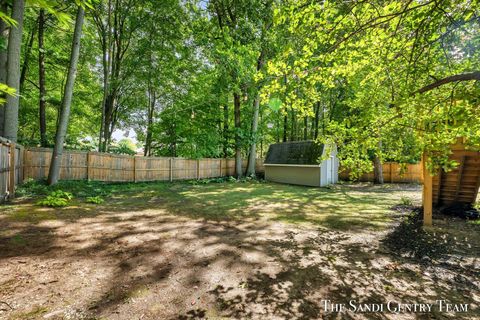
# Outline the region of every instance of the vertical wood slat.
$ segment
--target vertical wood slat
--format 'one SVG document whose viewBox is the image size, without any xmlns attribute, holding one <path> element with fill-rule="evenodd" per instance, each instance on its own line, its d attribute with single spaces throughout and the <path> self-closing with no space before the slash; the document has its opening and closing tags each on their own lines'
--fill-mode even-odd
<svg viewBox="0 0 480 320">
<path fill-rule="evenodd" d="M 26 169 L 27 171 L 27 162 L 26 164 L 27 156 L 27 150 L 26 148 L 22 148 L 22 182 L 25 181 L 27 174 Z"/>
<path fill-rule="evenodd" d="M 430 173 L 426 167 L 427 158 L 424 154 L 422 161 L 424 176 L 424 180 L 422 196 L 423 208 L 423 222 L 424 226 L 432 226 L 433 202 L 433 181 L 432 177 Z"/>
<path fill-rule="evenodd" d="M 136 158 L 138 157 L 134 156 L 133 159 L 133 179 L 135 184 L 137 181 L 137 177 L 136 162 Z"/>
<path fill-rule="evenodd" d="M 442 174 L 443 170 L 439 169 L 438 172 L 436 180 L 438 180 L 438 183 L 436 192 L 435 197 L 434 204 L 438 204 L 440 200 L 441 195 L 442 179 Z M 433 192 L 433 176 L 432 178 L 432 194 Z M 433 198 L 433 193 L 432 196 Z"/>
<path fill-rule="evenodd" d="M 457 201 L 461 187 L 461 183 L 462 181 L 464 168 L 465 164 L 466 156 L 462 156 L 460 162 L 457 175 L 456 189 L 454 199 L 454 201 Z M 442 176 L 439 176 L 439 180 L 441 177 Z"/>
<path fill-rule="evenodd" d="M 8 189 L 8 183 L 7 185 L 8 179 L 8 175 L 7 166 L 8 152 L 7 147 L 0 142 L 0 171 L 1 169 L 0 176 L 0 202 L 3 202 L 5 194 Z"/>
<path fill-rule="evenodd" d="M 0 137 L 0 203 L 9 198 L 13 198 L 15 195 L 15 189 L 17 185 L 23 182 L 25 176 L 24 173 L 24 158 L 23 154 L 24 150 L 22 146 Z"/>
<path fill-rule="evenodd" d="M 15 143 L 11 142 L 9 148 L 9 181 L 8 185 L 9 197 L 13 198 L 15 193 L 15 189 L 16 163 L 15 159 L 16 151 Z"/>
<path fill-rule="evenodd" d="M 389 164 L 390 174 L 390 183 L 393 183 L 394 179 L 393 178 L 393 163 L 390 162 Z"/>
<path fill-rule="evenodd" d="M 87 154 L 87 180 L 91 180 L 91 154 L 89 151 Z"/>
<path fill-rule="evenodd" d="M 474 200 L 477 199 L 478 193 L 479 193 L 480 185 L 480 173 L 477 178 L 477 181 L 475 189 L 476 191 L 474 193 L 473 198 Z"/>
<path fill-rule="evenodd" d="M 196 179 L 199 180 L 200 178 L 200 161 L 198 158 L 196 161 Z"/>
</svg>

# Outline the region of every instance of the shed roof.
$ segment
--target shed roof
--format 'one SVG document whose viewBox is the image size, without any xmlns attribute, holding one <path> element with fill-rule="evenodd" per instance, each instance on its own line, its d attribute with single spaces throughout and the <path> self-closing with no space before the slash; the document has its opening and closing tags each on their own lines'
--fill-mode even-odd
<svg viewBox="0 0 480 320">
<path fill-rule="evenodd" d="M 294 164 L 313 165 L 317 165 L 321 162 L 319 160 L 323 153 L 324 145 L 316 143 L 310 140 L 308 141 L 300 141 L 279 143 L 270 145 L 265 162 L 267 164 Z"/>
</svg>

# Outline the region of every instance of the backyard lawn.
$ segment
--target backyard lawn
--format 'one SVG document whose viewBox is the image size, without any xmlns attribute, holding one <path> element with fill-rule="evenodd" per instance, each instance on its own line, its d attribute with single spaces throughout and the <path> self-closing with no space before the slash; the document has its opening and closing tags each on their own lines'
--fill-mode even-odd
<svg viewBox="0 0 480 320">
<path fill-rule="evenodd" d="M 417 185 L 396 185 L 342 184 L 329 188 L 310 188 L 252 181 L 214 181 L 209 183 L 195 182 L 127 184 L 108 184 L 81 182 L 61 182 L 52 188 L 30 182 L 19 193 L 21 197 L 1 208 L 0 219 L 0 319 L 183 319 L 204 318 L 303 319 L 336 318 L 339 314 L 326 312 L 324 300 L 347 304 L 351 299 L 358 303 L 407 303 L 434 302 L 438 299 L 469 306 L 468 311 L 455 313 L 434 309 L 428 314 L 416 314 L 421 318 L 473 319 L 477 315 L 480 301 L 480 225 L 446 217 L 434 220 L 435 228 L 423 230 L 416 219 L 414 206 L 420 204 L 421 188 Z M 69 206 L 62 208 L 44 208 L 35 203 L 48 192 L 56 189 L 72 192 L 74 197 Z M 383 318 L 410 319 L 413 315 L 395 304 L 398 309 L 375 315 Z M 343 312 L 343 318 L 371 318 L 372 314 L 363 313 Z M 98 195 L 106 201 L 99 204 L 87 203 L 86 198 Z"/>
</svg>

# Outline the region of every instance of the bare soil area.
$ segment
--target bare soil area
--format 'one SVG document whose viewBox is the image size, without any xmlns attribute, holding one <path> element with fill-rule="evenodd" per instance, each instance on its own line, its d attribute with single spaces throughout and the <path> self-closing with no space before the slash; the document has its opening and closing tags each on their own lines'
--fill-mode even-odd
<svg viewBox="0 0 480 320">
<path fill-rule="evenodd" d="M 337 319 L 478 319 L 480 298 L 480 225 L 453 218 L 436 216 L 434 229 L 424 230 L 412 214 L 412 207 L 405 197 L 417 205 L 421 194 L 418 186 L 375 187 L 366 185 L 341 186 L 327 190 L 269 184 L 227 183 L 196 185 L 178 183 L 125 188 L 112 192 L 105 204 L 97 205 L 75 202 L 69 207 L 59 209 L 41 208 L 35 204 L 35 198 L 24 198 L 0 209 L 0 319 Z M 385 305 L 392 300 L 391 310 L 373 313 L 350 310 L 348 302 Z M 397 309 L 398 304 L 435 303 L 430 312 L 413 312 Z M 436 300 L 468 305 L 468 310 L 439 310 Z M 348 310 L 338 313 L 325 310 L 325 300 L 347 305 Z M 353 212 L 349 217 L 342 211 Z"/>
</svg>

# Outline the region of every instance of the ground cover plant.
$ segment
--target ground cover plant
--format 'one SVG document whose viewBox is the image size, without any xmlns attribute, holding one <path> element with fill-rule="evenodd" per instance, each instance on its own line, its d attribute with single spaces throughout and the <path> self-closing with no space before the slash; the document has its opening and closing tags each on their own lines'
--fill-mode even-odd
<svg viewBox="0 0 480 320">
<path fill-rule="evenodd" d="M 254 181 L 216 181 L 205 183 L 178 182 L 174 183 L 107 184 L 99 182 L 66 181 L 54 186 L 32 183 L 21 191 L 25 194 L 3 208 L 0 218 L 0 302 L 0 316 L 7 319 L 63 318 L 78 319 L 131 319 L 141 315 L 143 319 L 244 318 L 260 319 L 271 318 L 312 319 L 337 316 L 323 312 L 321 299 L 365 302 L 390 300 L 407 303 L 445 299 L 453 303 L 468 303 L 471 309 L 463 313 L 433 312 L 418 316 L 458 319 L 473 319 L 477 313 L 479 300 L 478 263 L 480 226 L 450 217 L 435 220 L 435 228 L 429 231 L 422 228 L 415 211 L 421 195 L 418 185 L 398 185 L 342 184 L 328 188 L 311 188 Z M 35 201 L 57 189 L 72 193 L 73 198 L 67 207 L 49 208 L 38 206 Z M 86 198 L 100 195 L 106 202 L 98 204 L 87 203 Z M 345 313 L 346 318 L 369 318 L 368 315 Z M 381 317 L 396 319 L 403 314 L 385 313 Z"/>
</svg>

